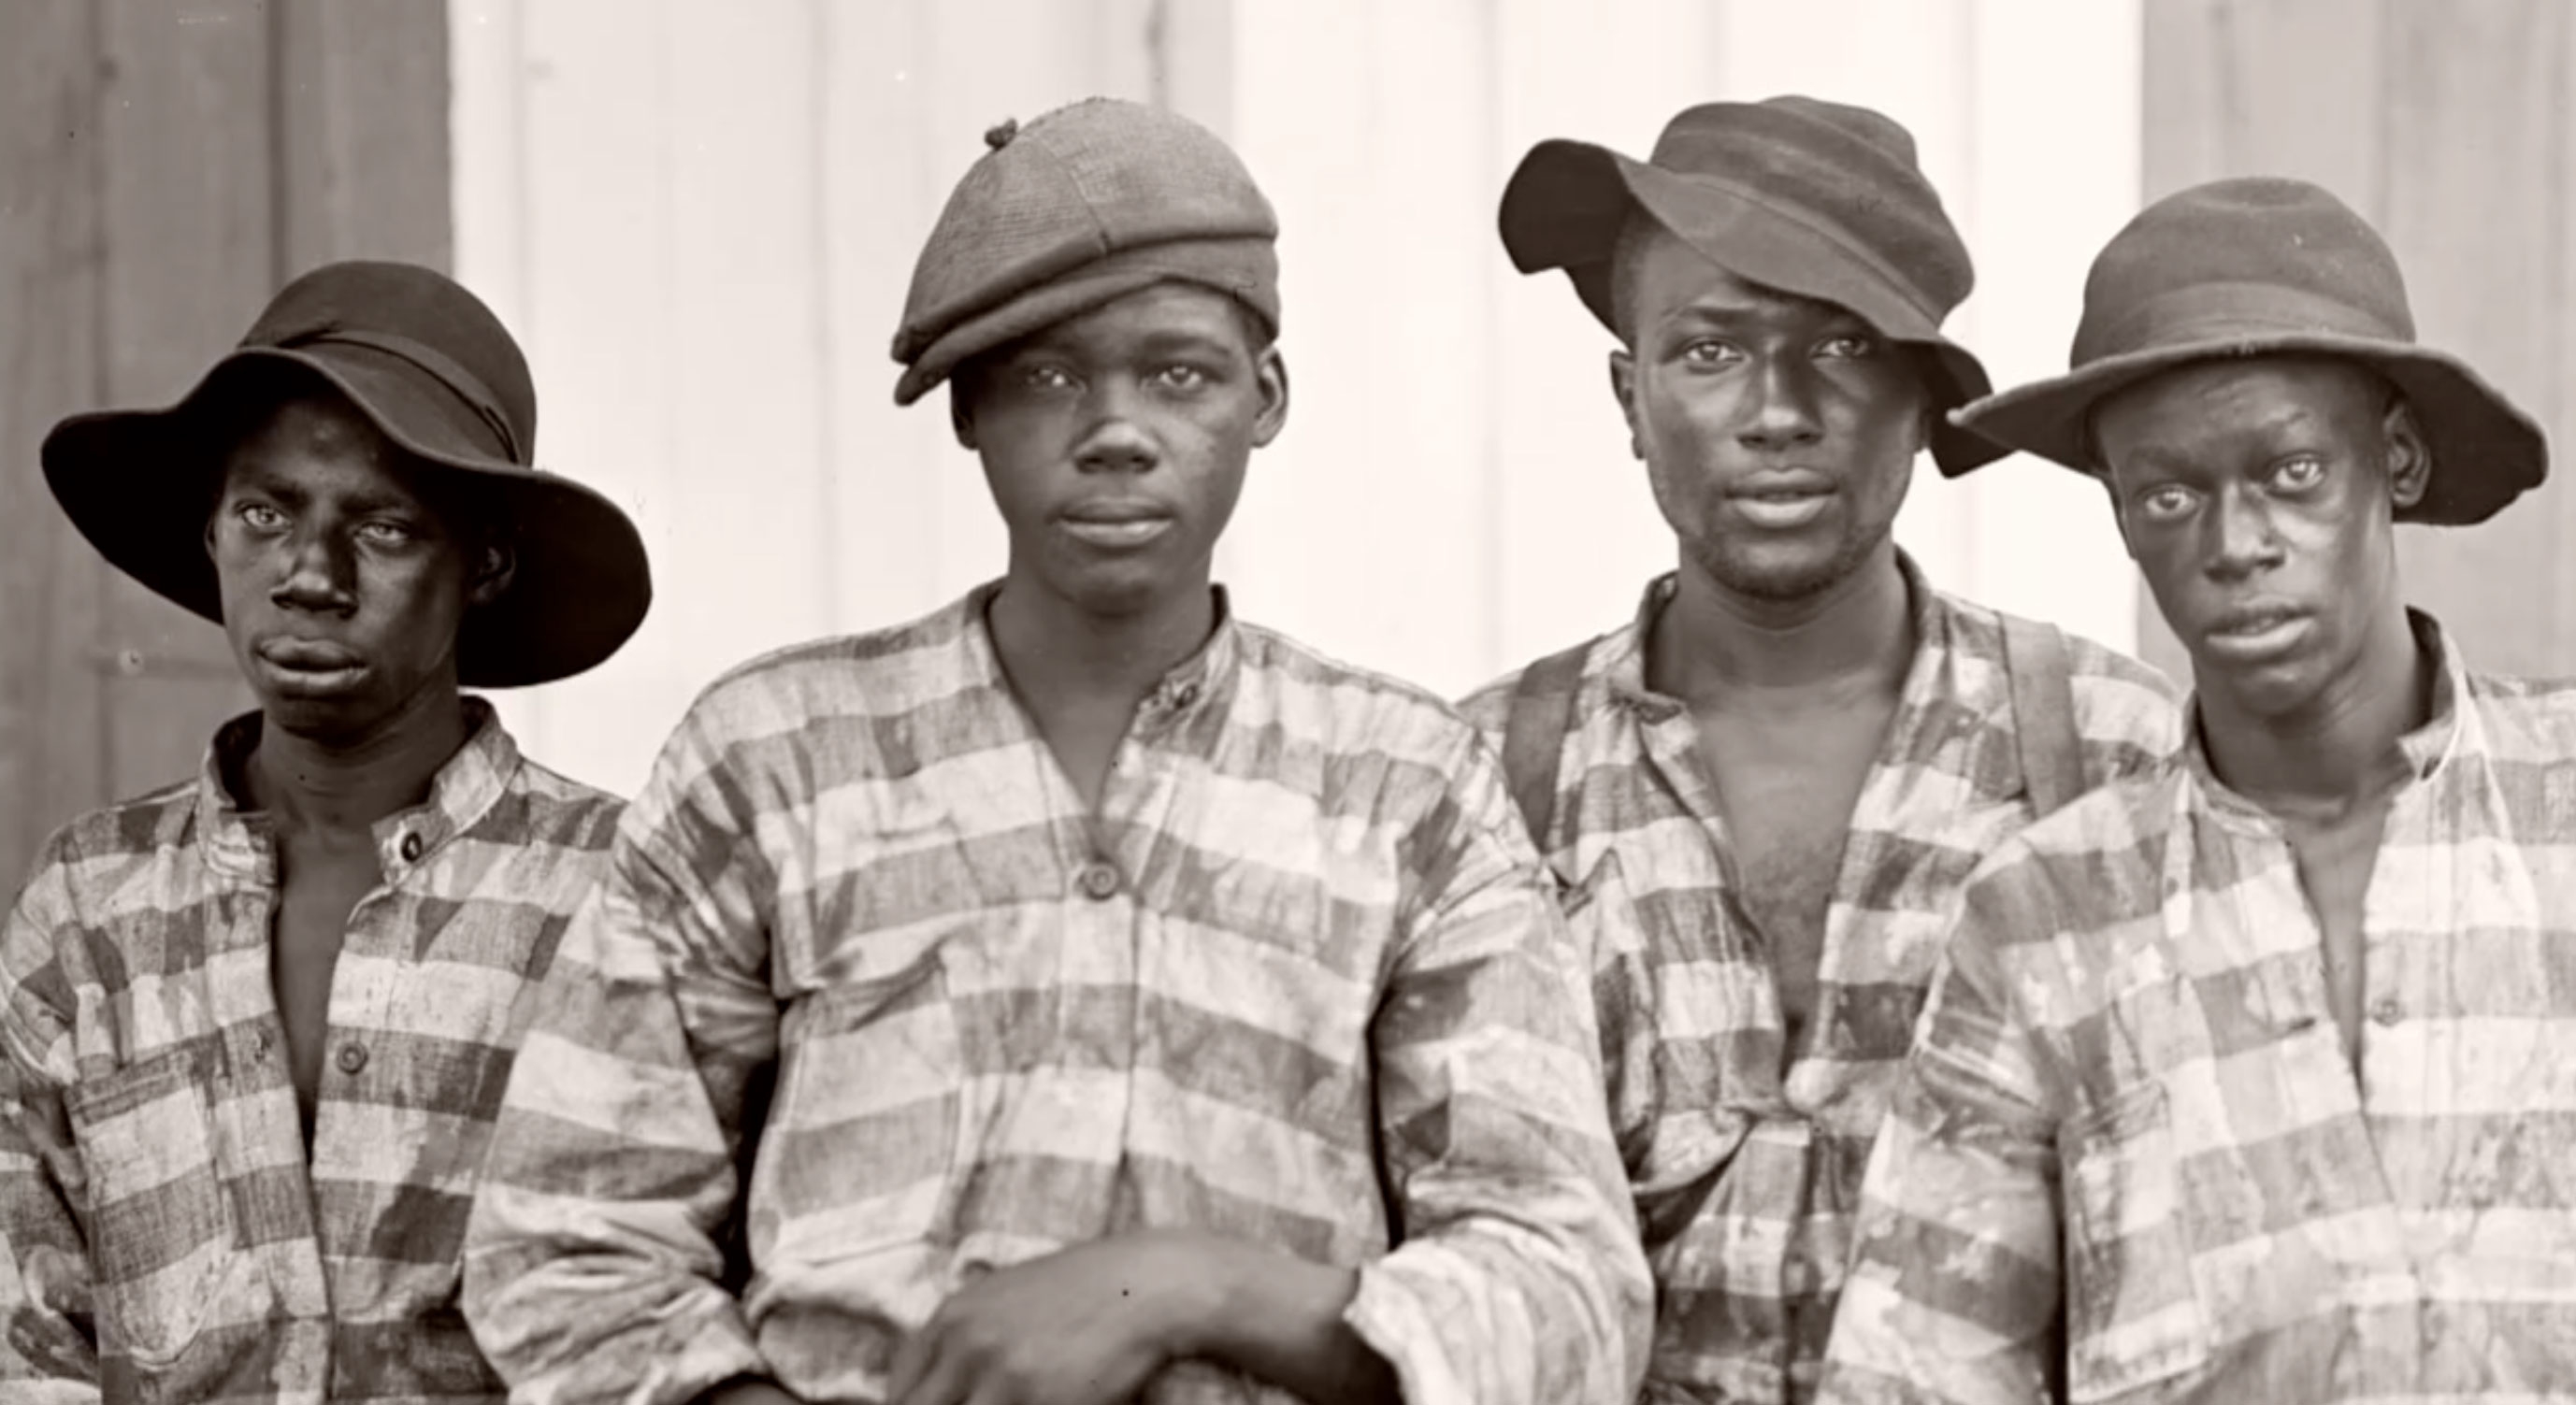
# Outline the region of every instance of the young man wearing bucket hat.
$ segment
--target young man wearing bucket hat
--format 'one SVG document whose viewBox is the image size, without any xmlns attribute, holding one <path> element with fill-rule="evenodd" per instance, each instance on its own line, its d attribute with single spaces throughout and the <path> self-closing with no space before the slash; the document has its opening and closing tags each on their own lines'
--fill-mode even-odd
<svg viewBox="0 0 2576 1405">
<path fill-rule="evenodd" d="M 1417 1405 L 1626 1405 L 1643 1355 L 1650 1290 L 1604 1115 L 1582 966 L 1482 740 L 1443 703 L 1234 618 L 1209 566 L 1253 451 L 1280 431 L 1287 407 L 1272 210 L 1232 150 L 1199 126 L 1150 106 L 1095 99 L 992 133 L 929 236 L 895 344 L 901 404 L 947 382 L 957 438 L 978 456 L 1011 538 L 1007 573 L 921 621 L 760 658 L 712 685 L 682 722 L 628 815 L 597 901 L 579 918 L 512 1087 L 469 1238 L 466 1310 L 521 1401 L 822 1400 L 954 1405 L 1410 1400 Z M 740 1214 L 749 1289 L 730 1291 L 722 1228 Z"/>
<path fill-rule="evenodd" d="M 1679 568 L 1650 583 L 1634 622 L 1489 685 L 1465 705 L 1501 746 L 1511 784 L 1593 950 L 1610 1100 L 1661 1295 L 1650 1385 L 1670 1398 L 1799 1402 L 1810 1394 L 1841 1277 L 1858 1179 L 1953 903 L 1980 854 L 2036 813 L 2171 749 L 2177 725 L 2165 680 L 2120 654 L 1937 592 L 1890 535 L 1921 449 L 1955 477 L 2002 452 L 1945 424 L 1940 413 L 1987 389 L 1985 372 L 1938 324 L 1971 289 L 1971 263 L 1899 124 L 1871 110 L 1793 96 L 1692 107 L 1671 120 L 1647 163 L 1581 142 L 1546 141 L 1524 158 L 1501 202 L 1503 243 L 1522 272 L 1563 267 L 1586 306 L 1619 337 L 1610 381 L 1679 549 Z"/>
<path fill-rule="evenodd" d="M 1868 1178 L 1862 1242 L 1835 1334 L 1825 1393 L 1840 1403 L 2036 1401 L 2059 1374 L 2071 1399 L 2433 1402 L 2564 1399 L 2576 1372 L 2576 1188 L 2566 1169 L 2576 1110 L 2576 865 L 2576 690 L 2475 673 L 2435 620 L 2403 603 L 2393 524 L 2475 524 L 2543 480 L 2547 449 L 2537 425 L 2463 362 L 2416 342 L 2400 270 L 2382 238 L 2328 192 L 2300 181 L 2246 177 L 2190 188 L 2148 207 L 2093 264 L 2068 373 L 1967 407 L 1968 428 L 2099 477 L 2158 606 L 2193 660 L 2187 748 L 2164 766 L 2091 794 L 1997 850 L 1977 876 Z"/>
<path fill-rule="evenodd" d="M 532 467 L 535 397 L 518 347 L 482 303 L 443 276 L 408 264 L 340 263 L 312 271 L 281 290 L 235 349 L 172 408 L 82 415 L 57 424 L 41 448 L 46 480 L 70 519 L 115 567 L 224 629 L 259 709 L 218 729 L 199 777 L 79 818 L 53 836 L 0 932 L 0 1399 L 12 1401 L 499 1401 L 503 1389 L 466 1333 L 455 1302 L 468 1197 L 531 992 L 575 904 L 602 869 L 618 802 L 529 762 L 472 687 L 527 686 L 571 675 L 605 660 L 642 621 L 651 593 L 645 551 L 628 519 L 597 493 Z"/>
</svg>

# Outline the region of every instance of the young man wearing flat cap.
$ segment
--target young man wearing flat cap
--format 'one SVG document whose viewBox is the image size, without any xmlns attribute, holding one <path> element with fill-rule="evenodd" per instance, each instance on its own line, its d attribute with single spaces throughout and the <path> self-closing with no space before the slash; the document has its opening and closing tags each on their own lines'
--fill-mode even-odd
<svg viewBox="0 0 2576 1405">
<path fill-rule="evenodd" d="M 1153 107 L 1096 99 L 991 134 L 923 250 L 895 348 L 902 404 L 947 381 L 957 438 L 977 454 L 1011 537 L 1007 573 L 921 621 L 756 659 L 710 687 L 682 722 L 624 823 L 598 898 L 576 922 L 507 1104 L 468 1246 L 467 1314 L 523 1402 L 845 1401 L 914 1405 L 1186 1405 L 1262 1401 L 1625 1405 L 1643 1359 L 1650 1290 L 1607 1125 L 1582 966 L 1482 740 L 1443 703 L 1234 618 L 1209 566 L 1253 451 L 1279 433 L 1287 410 L 1272 210 L 1233 152 L 1199 126 Z M 749 1286 L 730 1292 L 722 1228 L 739 1213 Z"/>
<path fill-rule="evenodd" d="M 648 560 L 632 524 L 599 494 L 531 467 L 536 400 L 520 350 L 482 302 L 438 273 L 409 265 L 344 262 L 310 272 L 280 291 L 238 346 L 174 407 L 76 416 L 54 427 L 41 448 L 46 480 L 70 519 L 115 567 L 224 629 L 259 709 L 217 730 L 199 777 L 79 818 L 53 836 L 0 931 L 0 1395 L 18 1402 L 499 1402 L 503 1389 L 466 1332 L 456 1304 L 468 1198 L 529 1001 L 575 905 L 603 867 L 619 804 L 523 758 L 486 701 L 459 693 L 566 678 L 611 656 L 649 607 Z"/>
<path fill-rule="evenodd" d="M 2170 750 L 2176 723 L 2165 680 L 2123 655 L 1937 592 L 1891 537 L 1920 450 L 1955 477 L 2001 454 L 1941 419 L 1989 384 L 1979 362 L 1938 327 L 1972 287 L 1971 263 L 1901 126 L 1873 110 L 1793 96 L 1691 107 L 1671 120 L 1647 163 L 1572 140 L 1543 142 L 1522 161 L 1501 202 L 1502 240 L 1522 272 L 1563 267 L 1586 306 L 1619 337 L 1608 378 L 1678 548 L 1678 568 L 1649 583 L 1633 622 L 1489 685 L 1464 705 L 1501 747 L 1514 792 L 1592 950 L 1610 1102 L 1660 1293 L 1649 1393 L 1659 1398 L 1792 1402 L 1810 1395 L 1847 1254 L 1856 1186 L 1952 907 L 1977 858 L 2034 814 Z"/>
<path fill-rule="evenodd" d="M 2093 263 L 2068 373 L 1966 407 L 1966 427 L 2100 478 L 2130 552 L 2194 666 L 2185 751 L 2079 801 L 2001 847 L 1977 874 L 1867 1180 L 1862 1241 L 1834 1338 L 1825 1395 L 1846 1404 L 2037 1401 L 2055 1374 L 2078 1401 L 2446 1402 L 2563 1399 L 2576 1379 L 2576 1180 L 2568 1172 L 2576 1083 L 2576 689 L 2480 675 L 2433 619 L 2403 603 L 2392 526 L 2481 522 L 2544 477 L 2546 445 L 2536 424 L 2460 360 L 2416 343 L 2400 271 L 2382 238 L 2328 192 L 2300 181 L 2247 177 L 2187 189 L 2142 211 Z"/>
</svg>

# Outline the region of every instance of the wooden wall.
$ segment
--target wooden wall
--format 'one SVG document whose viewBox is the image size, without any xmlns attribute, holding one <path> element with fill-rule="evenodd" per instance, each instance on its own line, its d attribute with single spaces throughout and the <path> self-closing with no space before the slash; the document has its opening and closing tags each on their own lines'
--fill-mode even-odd
<svg viewBox="0 0 2576 1405">
<path fill-rule="evenodd" d="M 543 404 L 542 457 L 628 506 L 654 554 L 654 614 L 622 654 L 583 679 L 497 699 L 533 755 L 594 784 L 631 789 L 694 691 L 753 653 L 821 633 L 873 628 L 928 610 L 1001 569 L 1004 544 L 974 461 L 951 440 L 941 398 L 897 411 L 888 348 L 917 246 L 990 125 L 1097 92 L 1166 102 L 1230 137 L 1279 210 L 1292 410 L 1280 441 L 1261 453 L 1218 564 L 1243 612 L 1342 657 L 1458 693 L 1516 663 L 1622 621 L 1673 553 L 1606 387 L 1609 340 L 1560 277 L 1514 274 L 1495 235 L 1496 201 L 1517 159 L 1540 138 L 1575 135 L 1643 154 L 1675 111 L 1699 101 L 1805 91 L 1879 106 L 1906 123 L 1979 260 L 1979 290 L 1954 324 L 2002 380 L 2060 365 L 2084 258 L 2136 207 L 2138 0 L 1401 0 L 452 0 L 458 269 L 528 345 Z M 2129 644 L 2135 582 L 2095 490 L 2059 470 L 2018 461 L 1951 484 L 1924 468 L 1899 531 L 1941 584 Z"/>
<path fill-rule="evenodd" d="M 80 810 L 191 774 L 215 722 L 248 704 L 220 632 L 113 574 L 64 521 L 41 480 L 36 450 L 47 427 L 65 413 L 107 406 L 163 405 L 235 341 L 280 282 L 323 260 L 364 254 L 449 264 L 447 29 L 442 5 L 412 0 L 13 0 L 0 15 L 0 446 L 0 864 L 0 891 L 10 891 L 46 832 Z"/>
<path fill-rule="evenodd" d="M 2561 458 L 2550 482 L 2485 524 L 2465 529 L 2401 528 L 2402 570 L 2410 598 L 2445 620 L 2477 666 L 2510 673 L 2576 674 L 2576 554 L 2563 545 L 2576 525 L 2576 494 L 2564 456 L 2576 442 L 2576 209 L 2576 129 L 2571 129 L 2571 89 L 2576 89 L 2576 9 L 2558 0 L 2154 0 L 2145 9 L 2146 198 L 2224 175 L 2263 173 L 2303 177 L 2331 188 L 2387 236 L 2405 272 L 2420 340 L 2462 355 L 2542 422 Z M 2172 670 L 2188 666 L 2143 594 L 2139 632 L 2147 654 Z"/>
</svg>

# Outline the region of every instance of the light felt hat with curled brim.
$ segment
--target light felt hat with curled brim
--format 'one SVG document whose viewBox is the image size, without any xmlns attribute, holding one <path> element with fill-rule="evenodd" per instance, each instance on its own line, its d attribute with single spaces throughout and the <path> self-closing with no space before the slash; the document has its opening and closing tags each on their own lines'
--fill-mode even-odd
<svg viewBox="0 0 2576 1405">
<path fill-rule="evenodd" d="M 262 364 L 302 367 L 338 391 L 425 472 L 472 482 L 498 497 L 514 531 L 515 566 L 509 586 L 498 598 L 467 610 L 457 642 L 460 683 L 495 689 L 544 683 L 580 673 L 609 658 L 641 625 L 651 600 L 649 563 L 640 535 L 625 514 L 602 494 L 533 465 L 536 398 L 523 355 L 505 328 L 478 298 L 434 270 L 395 262 L 352 261 L 316 268 L 279 291 L 238 345 L 177 403 L 158 410 L 121 410 L 72 416 L 57 424 L 42 442 L 41 459 L 48 486 L 77 529 L 118 569 L 198 616 L 221 623 L 220 588 L 206 545 L 207 517 L 228 449 L 216 428 L 241 421 L 246 376 Z"/>
<path fill-rule="evenodd" d="M 2106 245 L 2091 267 L 2068 374 L 2007 390 L 1964 407 L 1952 417 L 1963 427 L 2009 446 L 2090 474 L 2089 417 L 2105 398 L 2183 365 L 2259 356 L 2322 355 L 2359 361 L 2393 384 L 2411 404 L 2433 462 L 2424 497 L 2394 514 L 2399 521 L 2461 526 L 2485 520 L 2546 477 L 2547 440 L 2537 423 L 2460 359 L 2418 344 L 2401 273 L 2388 244 L 2354 211 L 2316 184 L 2271 176 L 2218 180 L 2177 192 L 2145 208 Z"/>
<path fill-rule="evenodd" d="M 1754 103 L 1712 103 L 1688 108 L 1668 123 L 1646 163 L 1591 143 L 1560 139 L 1541 142 L 1526 155 L 1507 184 L 1500 211 L 1500 235 L 1515 265 L 1523 274 L 1562 267 L 1587 308 L 1616 334 L 1611 262 L 1629 211 L 1639 209 L 1706 258 L 1751 283 L 1845 307 L 1885 337 L 1927 351 L 1935 411 L 1945 411 L 1990 392 L 1991 382 L 1977 358 L 1942 334 L 1939 325 L 1974 289 L 1971 257 L 1920 167 L 1912 137 L 1902 125 L 1871 109 L 1789 94 Z M 1936 417 L 1929 446 L 1942 473 L 1955 478 L 2007 452 Z"/>
</svg>

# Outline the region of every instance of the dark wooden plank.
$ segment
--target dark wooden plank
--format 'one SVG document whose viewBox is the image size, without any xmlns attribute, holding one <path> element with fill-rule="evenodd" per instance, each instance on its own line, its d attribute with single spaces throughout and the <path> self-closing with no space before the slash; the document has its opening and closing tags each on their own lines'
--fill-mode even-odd
<svg viewBox="0 0 2576 1405">
<path fill-rule="evenodd" d="M 277 267 L 271 89 L 272 17 L 255 0 L 100 0 L 98 11 L 111 75 L 102 127 L 104 397 L 118 405 L 158 405 L 176 398 L 238 338 L 274 288 Z M 193 771 L 213 724 L 248 704 L 220 630 L 114 577 L 96 659 L 106 672 L 107 784 L 113 794 L 125 795 L 179 778 Z"/>
<path fill-rule="evenodd" d="M 2388 0 L 2153 0 L 2143 6 L 2142 202 L 2230 174 L 2279 174 L 2312 180 L 2334 191 L 2367 217 L 2379 222 L 2386 207 L 2387 133 L 2382 74 L 2392 46 Z M 2181 681 L 2189 678 L 2189 661 L 2142 585 L 2138 627 L 2139 654 Z M 2414 7 L 2402 0 L 2393 8 L 2422 16 L 2450 13 L 2450 5 Z"/>
<path fill-rule="evenodd" d="M 21 7 L 8 21 L 7 43 L 0 43 L 0 443 L 9 446 L 0 475 L 0 901 L 13 895 L 45 834 L 94 802 L 105 783 L 100 678 L 83 663 L 95 631 L 105 568 L 59 512 L 39 473 L 36 449 L 45 430 L 61 415 L 93 406 L 99 395 L 97 142 L 100 66 L 94 16 L 86 4 L 56 3 Z"/>
<path fill-rule="evenodd" d="M 2420 339 L 2462 356 L 2568 444 L 2572 420 L 2560 370 L 2559 342 L 2570 288 L 2561 268 L 2560 224 L 2566 200 L 2565 73 L 2571 15 L 2563 0 L 2476 0 L 2472 3 L 2394 5 L 2383 99 L 2389 146 L 2386 211 L 2379 222 L 2405 269 Z M 2576 673 L 2576 654 L 2569 651 L 2569 591 L 2576 574 L 2562 543 L 2576 515 L 2576 493 L 2562 475 L 2485 524 L 2463 529 L 2408 528 L 2401 533 L 2402 578 L 2409 598 L 2445 621 L 2476 666 L 2511 673 Z"/>
<path fill-rule="evenodd" d="M 441 0 L 273 0 L 276 23 L 280 272 L 289 277 L 325 262 L 356 257 L 395 259 L 447 270 L 453 263 L 448 107 L 449 98 L 447 14 Z"/>
</svg>

